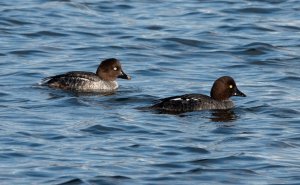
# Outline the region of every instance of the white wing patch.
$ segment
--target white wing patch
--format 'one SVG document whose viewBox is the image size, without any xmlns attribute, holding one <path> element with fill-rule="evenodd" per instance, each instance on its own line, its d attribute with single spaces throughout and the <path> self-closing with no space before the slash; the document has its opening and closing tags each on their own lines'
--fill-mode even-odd
<svg viewBox="0 0 300 185">
<path fill-rule="evenodd" d="M 199 99 L 197 98 L 183 98 L 185 99 L 181 98 L 173 98 L 175 99 L 171 99 L 171 101 L 191 101 L 191 100 L 195 101 L 199 101 Z"/>
<path fill-rule="evenodd" d="M 170 100 L 174 101 L 182 101 L 184 99 L 180 98 L 177 98 L 173 99 Z"/>
</svg>

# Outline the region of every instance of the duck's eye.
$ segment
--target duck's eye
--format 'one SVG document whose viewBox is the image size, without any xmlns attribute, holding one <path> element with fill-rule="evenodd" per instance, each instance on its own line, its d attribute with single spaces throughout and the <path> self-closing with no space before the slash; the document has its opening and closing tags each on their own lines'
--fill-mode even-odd
<svg viewBox="0 0 300 185">
<path fill-rule="evenodd" d="M 229 88 L 232 89 L 233 87 L 233 85 L 229 85 Z"/>
<path fill-rule="evenodd" d="M 116 67 L 114 67 L 113 70 L 116 71 L 119 69 Z"/>
</svg>

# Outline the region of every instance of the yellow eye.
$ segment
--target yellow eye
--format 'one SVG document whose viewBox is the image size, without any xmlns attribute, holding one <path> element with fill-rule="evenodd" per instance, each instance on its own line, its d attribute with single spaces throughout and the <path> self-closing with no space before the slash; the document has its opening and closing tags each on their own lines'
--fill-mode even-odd
<svg viewBox="0 0 300 185">
<path fill-rule="evenodd" d="M 233 85 L 229 85 L 229 88 L 232 89 L 233 87 Z"/>
<path fill-rule="evenodd" d="M 119 69 L 116 67 L 114 67 L 113 70 L 116 71 Z"/>
</svg>

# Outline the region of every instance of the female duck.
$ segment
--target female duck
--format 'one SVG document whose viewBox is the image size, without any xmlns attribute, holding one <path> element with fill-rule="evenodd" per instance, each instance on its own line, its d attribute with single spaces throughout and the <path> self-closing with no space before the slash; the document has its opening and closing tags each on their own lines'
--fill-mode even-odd
<svg viewBox="0 0 300 185">
<path fill-rule="evenodd" d="M 229 98 L 232 96 L 239 96 L 246 97 L 246 95 L 240 91 L 237 87 L 235 82 L 233 78 L 228 76 L 224 76 L 217 79 L 214 83 L 211 89 L 210 97 L 206 95 L 200 94 L 187 94 L 179 96 L 175 96 L 166 98 L 160 100 L 160 102 L 150 107 L 150 108 L 164 112 L 172 112 L 176 113 L 194 111 L 202 110 L 223 109 L 229 109 L 234 106 L 233 102 Z"/>
<path fill-rule="evenodd" d="M 67 73 L 54 76 L 46 77 L 48 78 L 43 79 L 43 84 L 53 88 L 57 88 L 67 90 L 71 90 L 81 92 L 107 92 L 116 90 L 118 88 L 118 84 L 116 81 L 117 78 L 121 78 L 130 80 L 132 78 L 125 74 L 122 69 L 120 62 L 114 58 L 103 60 L 97 69 L 96 73 L 90 72 L 81 71 L 77 71 L 67 72 Z"/>
</svg>

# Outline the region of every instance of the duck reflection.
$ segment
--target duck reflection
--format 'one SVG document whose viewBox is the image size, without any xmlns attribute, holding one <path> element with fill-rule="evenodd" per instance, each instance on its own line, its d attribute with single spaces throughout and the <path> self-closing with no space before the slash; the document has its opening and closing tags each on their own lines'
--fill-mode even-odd
<svg viewBox="0 0 300 185">
<path fill-rule="evenodd" d="M 228 109 L 224 110 L 213 110 L 211 113 L 211 118 L 210 116 L 211 121 L 216 122 L 232 122 L 236 120 L 238 116 L 235 113 L 233 109 Z"/>
</svg>

